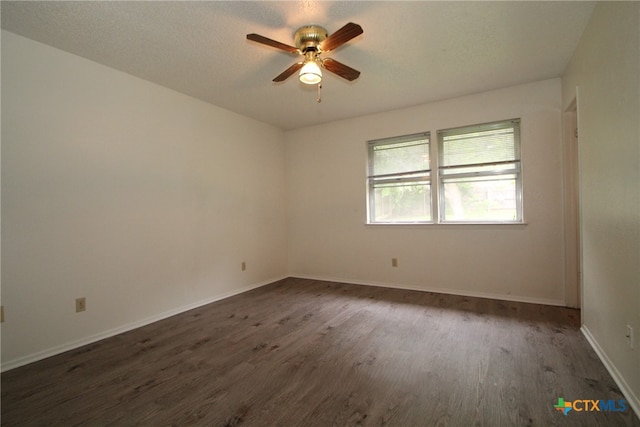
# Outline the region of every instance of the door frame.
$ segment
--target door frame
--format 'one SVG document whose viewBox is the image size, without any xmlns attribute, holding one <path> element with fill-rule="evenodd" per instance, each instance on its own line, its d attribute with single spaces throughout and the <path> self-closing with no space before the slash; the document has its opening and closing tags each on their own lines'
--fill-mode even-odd
<svg viewBox="0 0 640 427">
<path fill-rule="evenodd" d="M 580 195 L 579 134 L 579 120 L 578 99 L 577 95 L 563 112 L 563 189 L 564 216 L 565 266 L 565 304 L 569 307 L 582 308 L 582 252 L 581 248 Z"/>
</svg>

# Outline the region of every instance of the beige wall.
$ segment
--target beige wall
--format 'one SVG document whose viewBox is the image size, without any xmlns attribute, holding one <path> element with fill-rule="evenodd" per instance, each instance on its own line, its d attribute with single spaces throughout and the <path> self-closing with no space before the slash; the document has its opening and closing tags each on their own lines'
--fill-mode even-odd
<svg viewBox="0 0 640 427">
<path fill-rule="evenodd" d="M 2 365 L 4 369 L 286 276 L 285 149 L 280 130 L 8 32 L 2 32 L 2 301 L 7 319 L 2 325 Z M 74 299 L 83 296 L 87 298 L 87 311 L 76 315 Z M 247 271 L 241 272 L 241 261 L 247 262 Z"/>
<path fill-rule="evenodd" d="M 563 102 L 566 107 L 578 96 L 579 151 L 583 282 L 583 319 L 585 332 L 640 415 L 640 101 L 640 2 L 604 2 L 598 4 L 563 78 Z M 629 348 L 626 337 L 626 325 L 631 325 L 635 332 L 635 349 Z"/>
<path fill-rule="evenodd" d="M 286 132 L 289 218 L 289 273 L 295 276 L 341 280 L 353 282 L 558 304 L 564 304 L 564 254 L 563 249 L 561 91 L 559 78 L 410 108 Z M 518 117 L 522 119 L 521 130 L 524 194 L 524 214 L 527 225 L 440 225 L 402 226 L 366 225 L 366 140 L 429 131 L 434 141 L 438 129 L 488 122 Z M 399 258 L 399 267 L 391 267 L 391 257 Z"/>
</svg>

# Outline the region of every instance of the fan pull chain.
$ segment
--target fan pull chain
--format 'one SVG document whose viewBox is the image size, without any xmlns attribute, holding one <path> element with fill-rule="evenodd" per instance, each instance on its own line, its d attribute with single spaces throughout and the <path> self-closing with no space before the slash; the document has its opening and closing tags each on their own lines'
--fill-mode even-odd
<svg viewBox="0 0 640 427">
<path fill-rule="evenodd" d="M 322 86 L 320 82 L 317 86 L 318 86 L 318 93 L 317 102 L 320 103 L 321 103 L 322 99 L 321 101 L 321 90 Z"/>
</svg>

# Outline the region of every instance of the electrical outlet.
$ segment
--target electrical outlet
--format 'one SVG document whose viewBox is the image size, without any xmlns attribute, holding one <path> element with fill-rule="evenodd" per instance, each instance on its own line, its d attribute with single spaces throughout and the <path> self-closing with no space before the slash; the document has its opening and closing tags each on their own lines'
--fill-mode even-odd
<svg viewBox="0 0 640 427">
<path fill-rule="evenodd" d="M 634 347 L 634 336 L 633 329 L 631 325 L 627 325 L 627 332 L 626 334 L 627 342 L 630 348 L 633 349 Z"/>
<path fill-rule="evenodd" d="M 86 310 L 86 297 L 76 298 L 76 312 L 82 312 Z"/>
<path fill-rule="evenodd" d="M 398 259 L 396 258 L 392 258 L 392 267 L 398 267 Z"/>
<path fill-rule="evenodd" d="M 246 270 L 246 263 L 244 260 L 241 264 L 241 270 L 244 271 Z"/>
</svg>

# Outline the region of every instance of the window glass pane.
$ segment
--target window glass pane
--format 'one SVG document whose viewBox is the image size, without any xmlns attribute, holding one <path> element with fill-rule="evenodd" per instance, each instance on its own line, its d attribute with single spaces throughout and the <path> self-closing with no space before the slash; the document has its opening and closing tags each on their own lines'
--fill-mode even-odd
<svg viewBox="0 0 640 427">
<path fill-rule="evenodd" d="M 431 188 L 429 183 L 403 183 L 396 183 L 376 184 L 373 191 L 374 203 L 374 222 L 418 222 L 431 221 Z"/>
<path fill-rule="evenodd" d="M 444 222 L 522 222 L 520 153 L 519 140 L 519 118 L 501 122 L 470 126 L 439 131 L 439 171 L 440 183 L 439 187 L 440 219 Z"/>
<path fill-rule="evenodd" d="M 455 178 L 443 180 L 444 221 L 468 221 L 472 222 L 483 221 L 519 221 L 518 215 L 516 191 L 517 180 L 515 174 L 496 177 Z"/>
<path fill-rule="evenodd" d="M 372 175 L 382 175 L 407 172 L 429 169 L 429 148 L 428 139 L 420 139 L 411 141 L 396 143 L 377 144 L 373 146 L 373 170 L 369 172 Z"/>
<path fill-rule="evenodd" d="M 514 128 L 510 127 L 505 129 L 498 129 L 450 135 L 444 132 L 442 137 L 441 152 L 441 166 L 462 165 L 516 160 L 516 151 L 514 133 Z"/>
<path fill-rule="evenodd" d="M 430 176 L 429 133 L 419 133 L 368 142 L 369 152 L 369 174 L 368 178 L 369 188 L 369 222 L 376 223 L 393 223 L 426 222 L 432 221 L 431 207 L 432 200 Z"/>
</svg>

